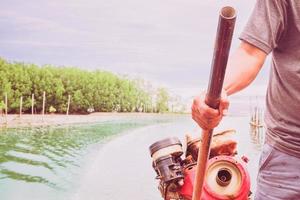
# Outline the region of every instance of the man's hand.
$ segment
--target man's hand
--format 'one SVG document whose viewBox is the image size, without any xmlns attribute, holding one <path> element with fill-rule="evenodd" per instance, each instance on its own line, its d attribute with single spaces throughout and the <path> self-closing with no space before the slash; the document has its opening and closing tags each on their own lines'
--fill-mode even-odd
<svg viewBox="0 0 300 200">
<path fill-rule="evenodd" d="M 198 124 L 201 128 L 206 130 L 215 128 L 220 122 L 223 116 L 227 114 L 228 109 L 229 105 L 229 100 L 228 102 L 226 91 L 224 90 L 223 89 L 220 101 L 220 105 L 218 110 L 216 109 L 210 108 L 205 102 L 205 97 L 206 93 L 203 93 L 199 96 L 194 99 L 192 107 L 192 117 Z"/>
</svg>

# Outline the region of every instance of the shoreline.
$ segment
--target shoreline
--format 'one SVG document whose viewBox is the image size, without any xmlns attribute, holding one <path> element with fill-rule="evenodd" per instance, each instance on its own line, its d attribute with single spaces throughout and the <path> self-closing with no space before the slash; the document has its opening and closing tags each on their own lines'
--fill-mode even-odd
<svg viewBox="0 0 300 200">
<path fill-rule="evenodd" d="M 149 118 L 154 118 L 156 117 L 163 118 L 181 116 L 189 116 L 190 114 L 165 113 L 164 114 L 158 113 L 119 113 L 109 112 L 107 113 L 101 112 L 94 113 L 85 115 L 79 114 L 72 115 L 56 114 L 45 114 L 44 116 L 40 114 L 30 115 L 32 114 L 22 114 L 21 117 L 17 114 L 7 114 L 7 120 L 5 116 L 0 116 L 0 128 L 19 128 L 38 127 L 51 126 L 72 125 L 88 123 L 98 123 L 108 121 L 113 121 L 120 120 L 128 118 L 132 119 L 136 118 L 140 118 L 142 117 L 146 119 Z"/>
</svg>

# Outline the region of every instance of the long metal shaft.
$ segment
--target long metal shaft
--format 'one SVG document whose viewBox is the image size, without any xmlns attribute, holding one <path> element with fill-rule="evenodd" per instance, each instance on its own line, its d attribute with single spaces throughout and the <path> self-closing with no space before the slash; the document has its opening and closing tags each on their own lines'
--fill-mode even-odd
<svg viewBox="0 0 300 200">
<path fill-rule="evenodd" d="M 206 97 L 205 101 L 207 105 L 214 109 L 218 109 L 220 101 L 226 68 L 229 53 L 235 24 L 236 17 L 236 13 L 234 8 L 228 6 L 222 8 L 220 12 L 219 20 L 216 38 L 213 58 L 212 63 L 209 83 Z M 207 162 L 209 157 L 210 151 L 210 146 L 212 137 L 213 129 L 208 130 L 202 130 L 202 143 L 199 150 L 196 171 L 196 175 L 195 180 L 192 200 L 201 200 L 202 190 L 205 179 L 205 174 L 207 166 Z"/>
</svg>

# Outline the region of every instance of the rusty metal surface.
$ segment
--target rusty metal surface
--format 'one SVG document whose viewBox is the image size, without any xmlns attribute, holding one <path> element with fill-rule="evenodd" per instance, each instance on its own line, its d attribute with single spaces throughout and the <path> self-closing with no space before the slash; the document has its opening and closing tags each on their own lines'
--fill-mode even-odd
<svg viewBox="0 0 300 200">
<path fill-rule="evenodd" d="M 211 107 L 217 109 L 219 105 L 223 84 L 231 43 L 233 33 L 235 24 L 236 16 L 235 8 L 229 7 L 222 8 L 220 13 L 218 26 L 212 63 L 209 83 L 205 103 Z M 198 161 L 196 169 L 195 188 L 193 195 L 193 200 L 200 200 L 204 181 L 207 162 L 210 152 L 210 144 L 211 144 L 213 130 L 202 130 L 202 144 L 200 150 L 199 148 L 200 153 L 198 155 Z"/>
</svg>

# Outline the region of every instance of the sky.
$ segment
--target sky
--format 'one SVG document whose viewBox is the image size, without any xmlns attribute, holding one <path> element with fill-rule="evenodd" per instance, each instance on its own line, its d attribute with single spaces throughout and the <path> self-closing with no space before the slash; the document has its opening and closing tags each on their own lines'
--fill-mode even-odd
<svg viewBox="0 0 300 200">
<path fill-rule="evenodd" d="M 10 61 L 19 61 L 41 65 L 50 64 L 60 66 L 74 66 L 89 70 L 99 69 L 133 77 L 139 77 L 151 82 L 156 86 L 165 86 L 171 91 L 184 97 L 189 98 L 207 87 L 219 11 L 222 6 L 231 5 L 237 9 L 237 22 L 233 42 L 232 49 L 236 48 L 239 43 L 238 37 L 247 21 L 255 2 L 254 0 L 145 0 L 19 0 L 2 0 L 0 15 L 0 56 Z M 264 94 L 267 82 L 269 67 L 265 66 L 252 87 L 240 94 L 251 95 Z"/>
</svg>

